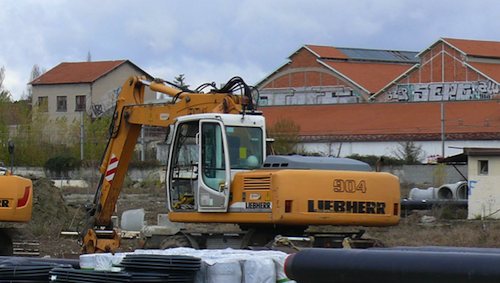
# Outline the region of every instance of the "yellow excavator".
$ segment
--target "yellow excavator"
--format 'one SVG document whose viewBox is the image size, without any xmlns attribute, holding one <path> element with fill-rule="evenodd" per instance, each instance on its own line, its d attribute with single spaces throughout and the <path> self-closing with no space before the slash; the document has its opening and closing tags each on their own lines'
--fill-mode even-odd
<svg viewBox="0 0 500 283">
<path fill-rule="evenodd" d="M 29 179 L 14 175 L 7 169 L 3 167 L 0 167 L 0 184 L 2 184 L 2 188 L 0 191 L 0 255 L 13 255 L 13 245 L 12 238 L 19 223 L 28 223 L 31 219 L 32 212 L 33 192 L 32 181 Z"/>
<path fill-rule="evenodd" d="M 372 172 L 367 164 L 353 160 L 340 158 L 292 156 L 266 156 L 266 135 L 265 118 L 255 108 L 252 96 L 252 89 L 239 77 L 232 78 L 221 89 L 209 84 L 203 85 L 194 91 L 160 80 L 149 81 L 141 77 L 131 77 L 124 84 L 118 97 L 110 127 L 110 136 L 100 169 L 102 175 L 92 205 L 88 207 L 87 222 L 81 233 L 82 253 L 114 252 L 120 246 L 120 236 L 114 228 L 111 220 L 136 143 L 142 126 L 157 126 L 171 129 L 168 134 L 169 150 L 166 179 L 166 190 L 169 221 L 181 223 L 227 223 L 238 224 L 242 231 L 238 236 L 240 248 L 264 245 L 278 235 L 307 238 L 314 242 L 313 246 L 330 247 L 339 239 L 329 234 L 316 234 L 305 231 L 310 225 L 383 226 L 397 225 L 400 217 L 400 191 L 398 178 L 388 173 Z M 208 248 L 216 232 L 207 230 L 201 233 L 193 233 L 178 228 L 162 241 L 161 247 L 188 246 L 199 248 Z M 151 104 L 144 104 L 145 88 L 170 96 L 170 101 Z M 212 87 L 208 92 L 202 92 L 206 86 Z M 223 243 L 228 241 L 221 235 Z"/>
</svg>

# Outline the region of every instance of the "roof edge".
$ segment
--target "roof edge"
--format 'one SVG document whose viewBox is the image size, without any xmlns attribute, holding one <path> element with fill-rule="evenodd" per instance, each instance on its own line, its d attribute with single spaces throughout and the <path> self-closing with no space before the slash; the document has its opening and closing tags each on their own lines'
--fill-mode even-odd
<svg viewBox="0 0 500 283">
<path fill-rule="evenodd" d="M 101 74 L 91 81 L 66 82 L 62 83 L 40 83 L 34 82 L 42 78 L 46 74 L 52 70 L 57 68 L 63 64 L 68 64 L 89 63 L 85 61 L 75 62 L 62 62 L 58 64 L 43 74 L 29 82 L 28 84 L 33 86 L 38 85 L 49 85 L 72 84 L 91 84 L 108 74 L 112 71 L 115 70 L 126 63 L 128 63 L 134 68 L 144 73 L 151 79 L 155 78 L 144 70 L 128 59 L 121 59 L 119 60 L 112 60 L 90 61 L 97 63 L 108 62 L 117 62 L 118 64 L 107 71 Z"/>
<path fill-rule="evenodd" d="M 487 75 L 483 72 L 481 71 L 477 68 L 473 66 L 467 62 L 464 62 L 464 66 L 465 65 L 470 68 L 477 72 L 488 79 L 498 84 L 499 84 L 496 80 Z M 487 63 L 482 63 L 485 64 L 489 64 Z"/>
<path fill-rule="evenodd" d="M 287 61 L 289 62 L 284 63 L 277 68 L 266 76 L 261 80 L 255 84 L 255 87 L 258 88 L 266 81 L 276 74 L 281 69 L 287 65 L 291 63 L 291 61 Z"/>
<path fill-rule="evenodd" d="M 322 58 L 319 54 L 315 52 L 310 48 L 309 49 L 309 45 L 303 45 L 303 49 L 304 48 L 310 52 L 318 58 Z M 326 47 L 331 47 L 329 46 L 323 46 Z M 299 50 L 301 49 L 297 50 L 297 53 Z M 293 55 L 296 53 L 292 54 Z"/>
<path fill-rule="evenodd" d="M 374 99 L 375 98 L 381 94 L 381 93 L 389 88 L 393 85 L 395 85 L 397 81 L 407 75 L 407 74 L 420 66 L 420 63 L 416 63 L 411 67 L 386 85 L 381 89 L 371 96 L 370 95 L 370 100 Z"/>
<path fill-rule="evenodd" d="M 446 38 L 439 38 L 439 39 L 426 48 L 424 49 L 415 56 L 420 57 L 422 54 L 431 49 L 436 45 L 441 42 L 442 42 L 448 45 L 459 52 L 465 56 L 467 56 L 468 55 L 461 50 L 455 46 L 446 41 Z"/>
<path fill-rule="evenodd" d="M 367 93 L 368 94 L 372 93 L 371 92 L 359 84 L 343 74 L 330 66 L 322 60 L 321 59 L 317 59 L 317 62 L 324 66 L 335 73 L 340 76 L 347 81 L 351 83 Z"/>
<path fill-rule="evenodd" d="M 123 59 L 125 60 L 110 60 L 113 61 L 121 62 L 106 72 L 100 75 L 94 79 L 94 80 L 90 82 L 93 83 L 101 78 L 105 76 L 109 73 L 121 66 L 127 62 L 128 62 L 132 65 L 137 68 L 137 66 L 127 59 Z M 96 61 L 94 62 L 98 62 L 100 61 Z"/>
</svg>

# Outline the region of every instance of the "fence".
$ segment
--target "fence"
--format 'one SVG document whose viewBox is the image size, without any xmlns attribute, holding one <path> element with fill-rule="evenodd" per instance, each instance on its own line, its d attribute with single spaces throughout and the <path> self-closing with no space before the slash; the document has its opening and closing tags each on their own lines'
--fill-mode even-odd
<svg viewBox="0 0 500 283">
<path fill-rule="evenodd" d="M 439 177 L 444 183 L 454 183 L 464 179 L 457 171 L 457 169 L 465 176 L 467 176 L 467 166 L 463 165 L 457 166 L 456 169 L 452 166 L 445 165 L 442 174 L 437 165 L 405 165 L 401 166 L 384 167 L 382 171 L 391 173 L 399 177 L 401 183 L 416 184 L 434 184 Z M 129 168 L 127 175 L 132 181 L 157 180 L 163 182 L 165 179 L 165 166 L 156 166 L 158 167 L 143 169 Z M 100 176 L 97 168 L 82 168 L 68 172 L 69 179 L 82 180 L 99 180 Z M 14 172 L 19 175 L 27 176 L 31 175 L 37 177 L 51 177 L 49 173 L 42 168 L 38 167 L 14 167 Z"/>
</svg>

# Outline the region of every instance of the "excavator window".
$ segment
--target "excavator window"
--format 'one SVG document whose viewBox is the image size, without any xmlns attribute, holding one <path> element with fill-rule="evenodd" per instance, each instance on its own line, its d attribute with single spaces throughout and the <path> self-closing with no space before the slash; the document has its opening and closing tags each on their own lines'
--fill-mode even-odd
<svg viewBox="0 0 500 283">
<path fill-rule="evenodd" d="M 198 184 L 198 150 L 196 142 L 196 137 L 198 133 L 199 127 L 198 121 L 193 121 L 179 125 L 178 132 L 175 139 L 171 169 L 170 173 L 171 187 L 170 185 L 171 193 L 171 202 L 175 209 L 195 209 L 194 196 L 196 192 Z"/>
<path fill-rule="evenodd" d="M 204 123 L 202 127 L 201 141 L 202 151 L 202 162 L 203 180 L 206 185 L 210 188 L 217 191 L 221 191 L 221 185 L 224 185 L 225 181 L 225 173 L 226 167 L 224 157 L 225 157 L 222 131 L 221 126 L 217 123 Z"/>
<path fill-rule="evenodd" d="M 226 131 L 228 142 L 231 169 L 240 169 L 245 170 L 259 168 L 263 162 L 263 137 L 261 128 L 253 127 L 246 127 L 226 126 Z"/>
</svg>

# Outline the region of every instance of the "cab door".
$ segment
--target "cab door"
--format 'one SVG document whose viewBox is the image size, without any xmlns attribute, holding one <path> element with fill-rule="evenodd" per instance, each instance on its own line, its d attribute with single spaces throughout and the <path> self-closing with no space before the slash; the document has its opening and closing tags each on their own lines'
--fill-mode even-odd
<svg viewBox="0 0 500 283">
<path fill-rule="evenodd" d="M 199 150 L 200 154 L 198 163 L 199 169 L 198 180 L 199 188 L 197 193 L 198 209 L 199 212 L 226 212 L 228 208 L 231 178 L 227 139 L 223 123 L 218 120 L 200 120 Z"/>
</svg>

